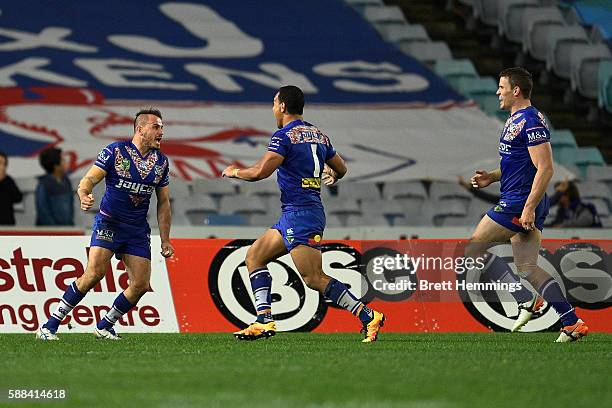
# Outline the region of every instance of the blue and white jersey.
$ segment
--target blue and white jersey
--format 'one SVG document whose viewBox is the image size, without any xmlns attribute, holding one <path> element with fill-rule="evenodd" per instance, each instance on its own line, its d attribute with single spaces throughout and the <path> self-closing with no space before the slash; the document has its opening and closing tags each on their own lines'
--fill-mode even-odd
<svg viewBox="0 0 612 408">
<path fill-rule="evenodd" d="M 500 166 L 501 172 L 501 193 L 500 204 L 511 206 L 524 204 L 531 191 L 532 186 L 537 169 L 532 162 L 528 151 L 528 147 L 550 142 L 550 133 L 544 115 L 535 108 L 531 106 L 513 113 L 506 122 L 500 138 L 499 151 L 501 158 Z"/>
<path fill-rule="evenodd" d="M 268 150 L 282 155 L 284 160 L 277 172 L 277 180 L 281 193 L 282 211 L 290 211 L 306 207 L 323 209 L 320 197 L 321 175 L 325 162 L 334 157 L 336 152 L 331 143 L 329 137 L 324 134 L 315 126 L 302 120 L 295 120 L 273 134 L 268 146 Z"/>
<path fill-rule="evenodd" d="M 100 214 L 122 223 L 137 225 L 147 225 L 146 217 L 149 208 L 150 198 L 156 188 L 167 186 L 169 182 L 169 165 L 167 157 L 158 150 L 151 150 L 144 158 L 134 144 L 130 141 L 126 142 L 121 141 L 110 144 L 101 151 L 94 164 L 100 168 L 106 171 L 106 190 L 100 205 Z"/>
</svg>

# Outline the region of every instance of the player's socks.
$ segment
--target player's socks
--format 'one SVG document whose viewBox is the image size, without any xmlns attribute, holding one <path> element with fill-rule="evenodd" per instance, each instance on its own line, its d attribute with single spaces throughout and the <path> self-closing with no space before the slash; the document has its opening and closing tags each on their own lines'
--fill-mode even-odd
<svg viewBox="0 0 612 408">
<path fill-rule="evenodd" d="M 43 326 L 52 332 L 53 334 L 56 333 L 61 322 L 70 311 L 82 300 L 85 295 L 80 292 L 77 287 L 74 281 L 66 290 L 59 303 L 47 322 Z"/>
<path fill-rule="evenodd" d="M 482 270 L 483 275 L 491 281 L 496 282 L 498 281 L 503 283 L 512 284 L 513 287 L 517 287 L 516 284 L 520 284 L 520 282 L 503 259 L 493 254 L 487 254 L 488 257 Z M 534 297 L 534 294 L 524 286 L 520 285 L 521 290 L 516 290 L 510 293 L 518 304 L 532 301 Z"/>
<path fill-rule="evenodd" d="M 267 323 L 273 320 L 271 312 L 271 292 L 272 278 L 267 268 L 260 268 L 252 272 L 249 276 L 251 283 L 251 285 L 255 300 L 255 305 L 257 313 L 257 322 L 262 323 Z"/>
<path fill-rule="evenodd" d="M 374 314 L 373 310 L 364 305 L 361 309 L 358 315 L 359 318 L 362 323 L 368 323 L 374 318 Z"/>
<path fill-rule="evenodd" d="M 363 306 L 362 312 L 365 307 L 362 302 L 355 297 L 348 289 L 345 284 L 332 278 L 331 278 L 323 293 L 325 297 L 331 300 L 336 304 L 345 309 L 350 311 L 353 315 L 358 315 L 360 306 Z M 367 313 L 368 309 L 363 313 Z"/>
<path fill-rule="evenodd" d="M 268 323 L 274 321 L 271 311 L 267 311 L 269 312 L 261 313 L 260 313 L 257 315 L 256 322 L 261 323 Z"/>
<path fill-rule="evenodd" d="M 563 326 L 570 326 L 576 324 L 578 318 L 572 306 L 566 299 L 558 283 L 552 277 L 540 286 L 539 291 L 540 295 L 552 306 L 559 316 Z"/>
<path fill-rule="evenodd" d="M 123 292 L 118 295 L 113 304 L 111 308 L 107 313 L 97 324 L 97 328 L 100 330 L 107 329 L 107 330 L 112 329 L 112 326 L 126 313 L 135 306 L 127 300 Z"/>
</svg>

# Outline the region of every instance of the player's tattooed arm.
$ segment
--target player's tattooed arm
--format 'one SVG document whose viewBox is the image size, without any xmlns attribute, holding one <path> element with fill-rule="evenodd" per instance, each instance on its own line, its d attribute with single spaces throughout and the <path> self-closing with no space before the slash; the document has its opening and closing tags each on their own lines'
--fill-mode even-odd
<svg viewBox="0 0 612 408">
<path fill-rule="evenodd" d="M 89 210 L 93 205 L 94 201 L 94 197 L 92 193 L 94 187 L 106 176 L 106 172 L 97 166 L 93 166 L 80 181 L 77 189 L 77 193 L 79 197 L 81 204 L 81 209 L 85 211 Z"/>
<path fill-rule="evenodd" d="M 264 179 L 270 176 L 282 163 L 285 157 L 277 153 L 268 151 L 264 155 L 257 163 L 250 167 L 243 169 L 241 169 L 234 165 L 229 166 L 222 172 L 222 177 L 236 178 L 248 181 L 256 181 Z"/>
<path fill-rule="evenodd" d="M 169 186 L 156 188 L 157 200 L 157 218 L 161 241 L 161 254 L 165 257 L 171 257 L 174 253 L 174 249 L 170 241 L 171 211 L 169 196 Z"/>
</svg>

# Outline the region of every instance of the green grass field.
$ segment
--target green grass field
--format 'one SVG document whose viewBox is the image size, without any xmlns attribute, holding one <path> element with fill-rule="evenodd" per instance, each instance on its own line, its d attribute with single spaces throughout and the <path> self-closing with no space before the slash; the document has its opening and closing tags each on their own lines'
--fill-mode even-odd
<svg viewBox="0 0 612 408">
<path fill-rule="evenodd" d="M 94 340 L 93 335 L 64 334 L 59 342 L 36 342 L 33 335 L 0 335 L 0 406 L 32 406 L 36 404 L 10 402 L 6 399 L 7 389 L 66 389 L 68 396 L 63 403 L 46 403 L 45 406 L 93 407 L 98 406 L 195 407 L 258 407 L 452 407 L 597 407 L 612 406 L 612 335 L 591 334 L 586 341 L 568 344 L 554 344 L 555 333 L 535 334 L 382 334 L 379 343 L 361 344 L 359 334 L 298 334 L 282 333 L 272 339 L 239 343 L 227 334 L 126 334 L 121 342 L 105 342 Z"/>
</svg>

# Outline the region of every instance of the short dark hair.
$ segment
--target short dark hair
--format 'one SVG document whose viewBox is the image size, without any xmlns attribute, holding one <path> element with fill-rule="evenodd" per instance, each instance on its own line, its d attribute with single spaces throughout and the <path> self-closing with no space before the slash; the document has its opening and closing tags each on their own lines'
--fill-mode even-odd
<svg viewBox="0 0 612 408">
<path fill-rule="evenodd" d="M 301 89 L 296 86 L 288 85 L 289 86 L 284 86 L 278 89 L 278 95 L 279 103 L 284 103 L 288 114 L 297 114 L 302 115 L 305 101 L 303 93 Z"/>
<path fill-rule="evenodd" d="M 39 158 L 39 162 L 48 175 L 54 172 L 55 166 L 61 164 L 61 156 L 62 150 L 58 148 L 52 147 L 44 150 L 40 153 Z"/>
<path fill-rule="evenodd" d="M 570 201 L 571 202 L 575 200 L 580 198 L 580 194 L 577 185 L 573 182 L 568 182 L 568 187 L 565 193 Z"/>
<path fill-rule="evenodd" d="M 512 88 L 519 87 L 524 98 L 528 100 L 531 96 L 531 92 L 533 88 L 533 82 L 531 74 L 525 69 L 521 67 L 514 67 L 502 70 L 499 75 L 499 78 L 507 77 Z"/>
<path fill-rule="evenodd" d="M 7 163 L 8 165 L 8 158 L 7 154 L 4 151 L 0 151 L 0 157 L 4 157 L 6 165 Z"/>
<path fill-rule="evenodd" d="M 135 114 L 133 128 L 134 126 L 134 131 L 135 131 L 138 124 L 139 126 L 144 119 L 139 117 L 142 115 L 154 115 L 163 120 L 162 115 L 160 110 L 154 107 L 150 106 L 151 107 L 145 107 L 141 109 Z"/>
</svg>

